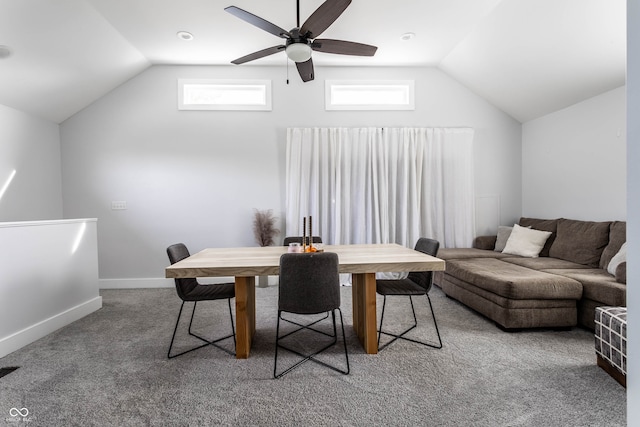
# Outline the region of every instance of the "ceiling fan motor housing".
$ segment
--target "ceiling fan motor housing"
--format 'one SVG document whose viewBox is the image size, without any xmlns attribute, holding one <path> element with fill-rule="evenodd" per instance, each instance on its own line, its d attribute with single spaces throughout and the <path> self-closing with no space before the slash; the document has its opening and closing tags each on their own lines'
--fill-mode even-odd
<svg viewBox="0 0 640 427">
<path fill-rule="evenodd" d="M 312 50 L 311 45 L 311 41 L 305 37 L 301 36 L 298 28 L 294 28 L 289 33 L 291 37 L 287 38 L 286 43 L 286 48 L 285 50 L 288 58 L 297 63 L 308 61 L 311 57 Z"/>
</svg>

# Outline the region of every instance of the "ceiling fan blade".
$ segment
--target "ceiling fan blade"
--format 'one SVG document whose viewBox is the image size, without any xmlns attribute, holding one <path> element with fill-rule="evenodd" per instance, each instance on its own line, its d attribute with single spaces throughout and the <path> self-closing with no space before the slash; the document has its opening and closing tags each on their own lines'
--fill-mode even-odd
<svg viewBox="0 0 640 427">
<path fill-rule="evenodd" d="M 244 10 L 234 6 L 228 6 L 224 10 L 233 15 L 247 22 L 272 34 L 282 38 L 289 38 L 289 32 L 274 24 Z"/>
<path fill-rule="evenodd" d="M 303 82 L 307 82 L 314 79 L 314 69 L 311 57 L 308 61 L 296 63 L 296 66 Z"/>
<path fill-rule="evenodd" d="M 372 56 L 377 52 L 377 47 L 375 46 L 359 43 L 347 41 L 328 39 L 315 39 L 311 45 L 311 48 L 316 51 L 327 53 L 361 56 Z"/>
<path fill-rule="evenodd" d="M 323 32 L 341 15 L 351 2 L 351 0 L 327 0 L 321 5 L 313 13 L 304 23 L 300 29 L 300 34 L 305 37 L 312 39 L 319 36 Z"/>
<path fill-rule="evenodd" d="M 237 65 L 261 58 L 267 56 L 271 55 L 284 50 L 286 46 L 282 45 L 278 45 L 280 46 L 275 46 L 255 52 L 234 60 L 230 62 Z"/>
</svg>

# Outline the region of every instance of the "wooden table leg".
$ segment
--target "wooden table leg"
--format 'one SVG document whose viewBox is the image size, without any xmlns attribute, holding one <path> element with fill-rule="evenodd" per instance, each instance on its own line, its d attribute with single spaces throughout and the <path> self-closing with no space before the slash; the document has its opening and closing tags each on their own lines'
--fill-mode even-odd
<svg viewBox="0 0 640 427">
<path fill-rule="evenodd" d="M 353 322 L 354 328 L 367 354 L 377 354 L 378 350 L 377 345 L 377 340 L 376 299 L 376 288 L 375 273 L 364 273 L 360 274 L 352 274 L 352 290 Z"/>
<path fill-rule="evenodd" d="M 236 321 L 236 357 L 239 359 L 245 359 L 249 357 L 250 350 L 255 329 L 255 276 L 241 277 L 235 277 Z"/>
</svg>

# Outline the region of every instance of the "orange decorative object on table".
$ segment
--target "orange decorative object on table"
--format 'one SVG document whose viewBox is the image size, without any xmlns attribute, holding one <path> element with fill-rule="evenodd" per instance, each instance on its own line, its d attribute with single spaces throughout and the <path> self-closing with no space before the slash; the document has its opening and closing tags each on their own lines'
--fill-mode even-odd
<svg viewBox="0 0 640 427">
<path fill-rule="evenodd" d="M 313 246 L 312 221 L 312 216 L 309 216 L 308 225 L 309 226 L 308 230 L 309 232 L 307 237 L 307 217 L 303 217 L 303 229 L 302 248 L 302 252 L 306 253 L 313 252 L 317 252 L 316 248 Z"/>
</svg>

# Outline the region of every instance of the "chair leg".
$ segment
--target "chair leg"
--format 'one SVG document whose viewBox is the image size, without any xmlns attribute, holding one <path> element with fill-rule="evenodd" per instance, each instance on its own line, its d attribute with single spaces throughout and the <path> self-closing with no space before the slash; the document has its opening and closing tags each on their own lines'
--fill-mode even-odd
<svg viewBox="0 0 640 427">
<path fill-rule="evenodd" d="M 170 359 L 177 356 L 178 355 L 171 356 L 171 350 L 173 345 L 179 322 L 184 305 L 184 301 L 182 301 L 178 316 L 174 330 L 171 341 L 168 353 L 167 355 L 169 359 Z"/>
<path fill-rule="evenodd" d="M 412 330 L 417 327 L 417 320 L 413 303 L 411 295 L 409 296 L 411 304 L 412 312 L 414 320 L 414 324 L 409 328 L 400 334 L 398 335 L 383 331 L 382 327 L 384 315 L 384 311 L 386 304 L 386 294 L 383 298 L 383 311 L 382 311 L 378 337 L 378 351 L 380 351 L 400 338 L 411 341 L 412 340 L 403 336 Z M 381 334 L 383 334 L 395 337 L 388 342 L 381 346 L 380 345 Z"/>
<path fill-rule="evenodd" d="M 278 357 L 279 339 L 280 339 L 279 335 L 280 323 L 281 315 L 281 311 L 278 311 L 277 319 L 276 334 L 275 348 L 274 365 L 274 370 L 273 374 L 274 378 L 278 378 L 282 375 L 277 375 L 277 365 Z"/>
<path fill-rule="evenodd" d="M 292 320 L 284 318 L 284 317 L 281 318 L 282 320 L 300 327 L 309 329 L 319 333 L 321 333 L 326 335 L 327 334 L 322 331 L 312 328 L 310 327 L 328 318 L 329 314 L 330 313 L 326 312 L 324 317 L 321 318 L 309 323 L 305 325 L 302 324 Z"/>
<path fill-rule="evenodd" d="M 381 314 L 380 325 L 378 329 L 378 338 L 377 342 L 378 350 L 380 350 L 380 342 L 382 331 L 381 333 L 382 329 L 386 304 L 386 295 L 384 295 L 383 298 L 383 305 Z"/>
<path fill-rule="evenodd" d="M 346 375 L 349 374 L 350 370 L 346 340 L 346 336 L 344 332 L 344 324 L 341 310 L 338 308 L 340 315 L 341 327 L 342 331 L 346 362 L 346 370 L 342 370 L 334 366 L 328 364 L 315 358 L 319 354 L 333 346 L 337 343 L 337 334 L 335 310 L 331 310 L 332 316 L 333 335 L 310 328 L 304 325 L 297 329 L 280 337 L 280 320 L 284 320 L 291 323 L 297 324 L 281 317 L 282 312 L 278 311 L 278 317 L 276 331 L 276 342 L 274 362 L 274 378 L 280 378 L 302 364 L 310 360 L 331 369 Z M 280 340 L 303 329 L 308 329 L 334 338 L 332 342 L 325 346 L 321 349 L 311 354 L 304 354 L 296 350 L 280 344 Z M 278 348 L 282 348 L 303 358 L 296 363 L 280 373 L 277 372 Z M 328 318 L 328 315 L 321 320 Z M 314 321 L 312 324 L 318 323 Z"/>
<path fill-rule="evenodd" d="M 403 332 L 399 334 L 394 334 L 389 332 L 383 331 L 382 327 L 386 302 L 386 294 L 383 298 L 383 310 L 382 310 L 380 326 L 378 332 L 378 351 L 383 349 L 398 339 L 401 339 L 419 344 L 433 348 L 439 349 L 442 348 L 442 343 L 433 308 L 428 292 L 425 297 L 427 297 L 438 339 L 438 345 L 413 339 L 403 336 L 412 330 L 417 327 L 417 319 L 412 298 L 412 296 L 409 296 L 414 320 L 414 324 Z M 393 339 L 381 346 L 380 345 L 380 340 L 381 334 L 383 334 L 394 337 Z"/>
<path fill-rule="evenodd" d="M 442 347 L 442 342 L 437 323 L 435 315 L 431 301 L 429 296 L 428 293 L 426 295 L 428 300 L 431 311 L 432 316 L 438 339 L 439 345 L 440 346 L 433 346 L 433 348 L 441 349 Z"/>
<path fill-rule="evenodd" d="M 280 339 L 286 338 L 286 337 L 302 330 L 303 329 L 307 329 L 317 333 L 325 335 L 332 338 L 336 336 L 334 331 L 333 335 L 317 329 L 310 327 L 328 318 L 329 316 L 329 312 L 327 312 L 324 317 L 314 321 L 307 324 L 302 324 L 289 319 L 283 318 L 285 317 L 280 317 L 280 319 L 294 325 L 299 326 L 299 328 L 293 330 L 280 337 Z"/>
<path fill-rule="evenodd" d="M 343 338 L 344 352 L 345 350 L 346 367 L 347 367 L 345 374 L 349 374 L 350 370 L 350 366 L 348 356 L 346 337 L 344 327 L 343 315 L 340 309 L 338 309 L 339 311 Z"/>
<path fill-rule="evenodd" d="M 206 346 L 211 345 L 232 355 L 235 355 L 235 347 L 236 343 L 235 332 L 233 324 L 233 317 L 231 311 L 231 304 L 230 299 L 228 299 L 229 309 L 231 317 L 232 329 L 232 334 L 210 341 L 192 332 L 192 325 L 197 305 L 197 301 L 194 301 L 193 309 L 190 318 L 188 330 L 189 335 L 199 339 L 205 343 L 177 354 L 171 355 L 171 352 L 180 320 L 185 301 L 182 302 L 172 337 L 168 353 L 167 355 L 169 359 L 191 352 Z M 220 346 L 216 343 L 232 337 L 234 340 L 234 352 Z"/>
<path fill-rule="evenodd" d="M 188 333 L 193 336 L 199 338 L 197 335 L 193 334 L 191 330 L 192 324 L 196 309 L 197 305 L 197 301 L 195 301 L 193 307 L 192 313 L 190 319 L 188 330 Z"/>
</svg>

